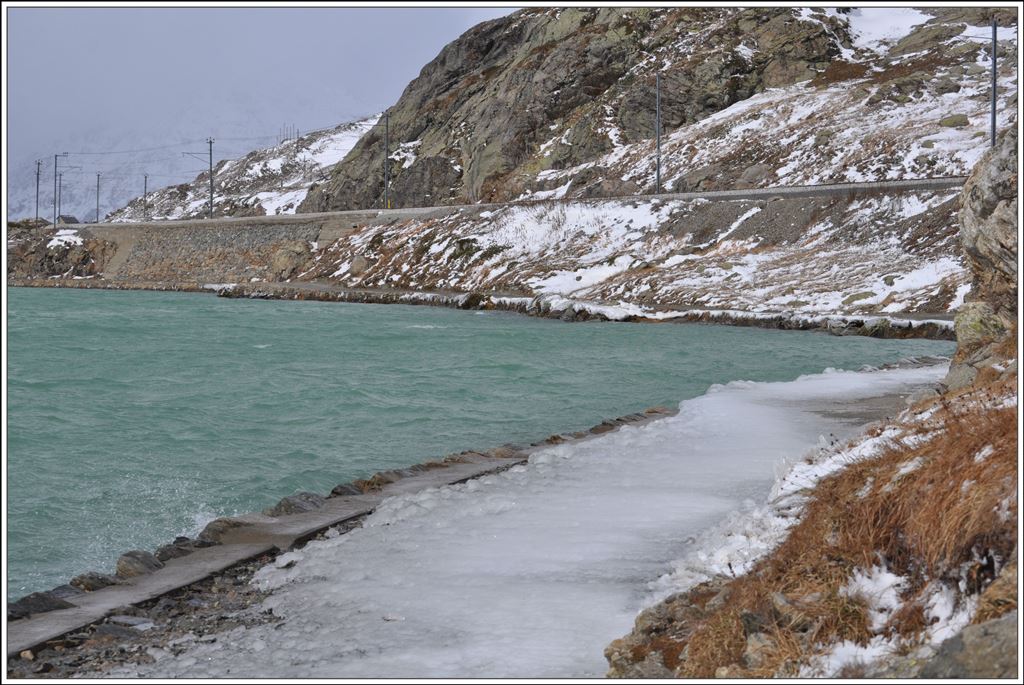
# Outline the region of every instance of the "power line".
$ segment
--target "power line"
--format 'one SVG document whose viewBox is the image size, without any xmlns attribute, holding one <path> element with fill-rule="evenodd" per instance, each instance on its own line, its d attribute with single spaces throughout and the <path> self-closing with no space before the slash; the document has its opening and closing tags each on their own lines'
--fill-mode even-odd
<svg viewBox="0 0 1024 685">
<path fill-rule="evenodd" d="M 70 152 L 69 154 L 82 155 L 97 155 L 120 154 L 131 154 L 140 152 L 157 151 L 166 149 L 170 149 L 194 143 L 203 142 L 203 139 L 185 141 L 170 145 L 147 148 L 142 148 L 130 150 L 89 151 Z"/>
</svg>

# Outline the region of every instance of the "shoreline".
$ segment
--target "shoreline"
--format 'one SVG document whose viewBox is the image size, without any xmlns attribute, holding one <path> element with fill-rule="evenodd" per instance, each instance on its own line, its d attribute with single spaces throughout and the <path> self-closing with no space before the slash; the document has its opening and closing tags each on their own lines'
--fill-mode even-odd
<svg viewBox="0 0 1024 685">
<path fill-rule="evenodd" d="M 158 281 L 126 283 L 91 277 L 70 280 L 59 278 L 37 279 L 8 279 L 7 287 L 59 288 L 206 293 L 228 298 L 288 300 L 305 300 L 359 304 L 399 304 L 436 306 L 467 310 L 492 310 L 513 312 L 528 316 L 557 319 L 564 322 L 608 321 L 635 323 L 701 323 L 770 329 L 824 332 L 833 335 L 855 335 L 887 339 L 908 339 L 955 340 L 952 317 L 948 315 L 926 315 L 906 314 L 899 316 L 880 314 L 855 315 L 790 312 L 756 312 L 722 309 L 662 309 L 658 311 L 644 310 L 633 304 L 608 305 L 574 300 L 558 296 L 513 296 L 476 292 L 438 292 L 391 289 L 353 289 L 313 281 L 237 283 L 165 282 Z"/>
<path fill-rule="evenodd" d="M 651 407 L 640 412 L 607 419 L 586 430 L 554 434 L 525 446 L 510 443 L 484 450 L 469 450 L 395 469 L 376 472 L 370 477 L 336 485 L 326 496 L 306 491 L 287 496 L 264 511 L 214 519 L 193 539 L 179 537 L 154 551 L 128 550 L 119 556 L 117 576 L 88 571 L 51 590 L 31 593 L 8 604 L 6 648 L 9 668 L 20 660 L 34 662 L 39 650 L 61 652 L 89 641 L 81 637 L 83 631 L 100 625 L 111 613 L 123 615 L 125 608 L 157 603 L 162 598 L 208 582 L 258 558 L 269 560 L 321 537 L 330 529 L 356 525 L 388 497 L 464 482 L 497 473 L 527 461 L 532 453 L 555 444 L 579 443 L 628 425 L 639 425 L 675 414 L 678 409 Z M 27 614 L 12 620 L 12 609 Z"/>
<path fill-rule="evenodd" d="M 92 613 L 75 610 L 43 613 L 8 623 L 8 666 L 11 677 L 62 677 L 77 673 L 81 667 L 99 668 L 161 658 L 168 646 L 182 650 L 213 632 L 276 619 L 268 615 L 251 621 L 238 619 L 237 613 L 261 601 L 266 594 L 248 585 L 253 573 L 282 554 L 301 547 L 308 541 L 336 536 L 357 527 L 384 498 L 478 478 L 525 462 L 533 452 L 557 444 L 586 441 L 625 425 L 637 425 L 674 415 L 679 409 L 655 408 L 605 421 L 585 431 L 556 434 L 528 446 L 506 445 L 482 452 L 468 451 L 403 469 L 380 472 L 367 479 L 339 485 L 322 501 L 344 505 L 324 518 L 318 508 L 306 509 L 308 492 L 286 497 L 274 508 L 278 515 L 254 514 L 216 520 L 194 541 L 177 540 L 168 547 L 184 548 L 201 541 L 204 546 L 190 550 L 185 558 L 171 558 L 165 570 L 122 579 L 115 585 L 83 594 L 93 603 Z M 859 433 L 905 399 L 904 395 L 890 393 L 883 398 L 888 409 L 869 405 L 862 408 L 853 434 Z M 201 572 L 189 578 L 183 571 L 191 566 Z M 211 567 L 205 557 L 218 556 L 219 561 Z M 164 573 L 170 582 L 155 583 Z M 63 621 L 69 613 L 73 624 Z M 899 362 L 888 368 L 907 366 Z M 933 359 L 914 363 L 935 363 Z M 133 647 L 125 650 L 125 640 Z"/>
</svg>

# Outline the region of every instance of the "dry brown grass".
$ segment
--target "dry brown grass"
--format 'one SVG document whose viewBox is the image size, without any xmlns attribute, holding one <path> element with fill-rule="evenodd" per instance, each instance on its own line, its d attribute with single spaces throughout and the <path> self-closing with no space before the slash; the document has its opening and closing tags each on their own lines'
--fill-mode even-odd
<svg viewBox="0 0 1024 685">
<path fill-rule="evenodd" d="M 831 85 L 835 83 L 862 78 L 869 70 L 867 66 L 862 64 L 846 62 L 841 60 L 836 60 L 829 63 L 825 70 L 821 72 L 812 80 L 811 85 L 818 87 Z"/>
<path fill-rule="evenodd" d="M 910 428 L 910 446 L 893 446 L 879 457 L 852 465 L 817 484 L 802 520 L 781 546 L 745 576 L 733 581 L 727 601 L 690 632 L 687 657 L 675 673 L 685 677 L 713 677 L 719 667 L 730 666 L 730 672 L 758 678 L 795 672 L 825 645 L 847 640 L 865 644 L 872 636 L 864 601 L 840 592 L 849 582 L 853 570 L 884 564 L 889 570 L 908 579 L 902 607 L 890 618 L 883 632 L 913 640 L 928 627 L 922 594 L 928 582 L 966 583 L 969 594 L 989 589 L 978 613 L 990 618 L 1016 608 L 1016 582 L 991 582 L 1016 546 L 1017 430 L 1016 407 L 984 408 L 995 399 L 1016 391 L 1016 375 L 932 401 L 933 414 Z M 743 615 L 772 640 L 759 665 L 742 663 L 746 641 Z M 989 446 L 992 453 L 980 461 L 974 457 Z M 773 604 L 772 595 L 789 604 Z"/>
</svg>

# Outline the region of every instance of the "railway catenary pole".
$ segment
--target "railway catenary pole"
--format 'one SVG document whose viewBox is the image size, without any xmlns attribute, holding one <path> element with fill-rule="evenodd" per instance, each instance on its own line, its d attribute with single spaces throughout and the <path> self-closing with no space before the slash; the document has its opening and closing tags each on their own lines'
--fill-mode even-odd
<svg viewBox="0 0 1024 685">
<path fill-rule="evenodd" d="M 36 160 L 36 184 L 35 207 L 35 220 L 38 221 L 39 217 L 39 192 L 42 160 Z"/>
<path fill-rule="evenodd" d="M 997 94 L 997 32 L 998 24 L 997 19 L 993 16 L 992 23 L 991 67 L 991 144 L 994 148 L 996 144 L 996 116 Z"/>
<path fill-rule="evenodd" d="M 210 186 L 209 191 L 210 195 L 209 202 L 209 218 L 212 219 L 214 210 L 214 183 L 213 160 L 213 147 L 214 139 L 210 136 L 207 140 L 209 147 L 209 176 Z"/>
<path fill-rule="evenodd" d="M 58 179 L 59 173 L 58 167 L 59 158 L 65 158 L 69 155 L 68 151 L 54 155 L 54 185 L 53 208 L 53 225 L 56 226 L 60 208 Z"/>
<path fill-rule="evenodd" d="M 656 193 L 661 194 L 661 189 L 661 118 L 660 95 L 660 72 L 656 74 L 656 161 Z"/>
<path fill-rule="evenodd" d="M 384 209 L 390 209 L 389 188 L 389 166 L 388 162 L 389 150 L 389 113 L 385 112 L 384 116 L 385 120 L 384 147 Z"/>
</svg>

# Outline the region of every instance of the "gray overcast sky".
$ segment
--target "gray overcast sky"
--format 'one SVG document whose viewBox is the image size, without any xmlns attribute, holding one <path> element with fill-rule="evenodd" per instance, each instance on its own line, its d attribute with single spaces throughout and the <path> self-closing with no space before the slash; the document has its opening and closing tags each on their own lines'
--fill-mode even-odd
<svg viewBox="0 0 1024 685">
<path fill-rule="evenodd" d="M 382 109 L 395 102 L 406 85 L 441 48 L 476 23 L 512 12 L 514 8 L 290 8 L 8 8 L 8 161 L 12 164 L 65 149 L 92 150 L 102 146 L 160 140 L 182 140 L 214 135 L 274 135 L 285 122 L 304 130 L 324 127 Z M 234 151 L 220 146 L 225 155 Z"/>
</svg>

